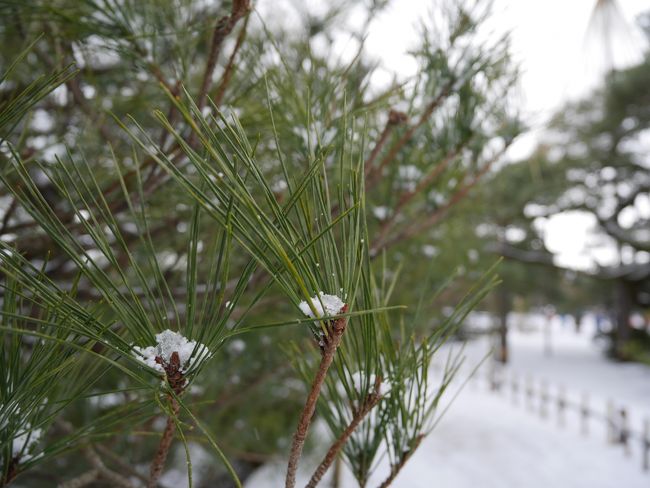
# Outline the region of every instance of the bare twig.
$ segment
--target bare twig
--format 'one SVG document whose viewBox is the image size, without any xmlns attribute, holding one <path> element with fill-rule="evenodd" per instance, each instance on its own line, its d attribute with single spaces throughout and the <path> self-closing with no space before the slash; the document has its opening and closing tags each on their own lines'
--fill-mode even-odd
<svg viewBox="0 0 650 488">
<path fill-rule="evenodd" d="M 84 454 L 96 471 L 98 471 L 98 477 L 102 478 L 109 482 L 113 486 L 123 488 L 133 488 L 132 483 L 126 478 L 107 467 L 103 462 L 97 453 L 90 444 L 83 449 Z"/>
<path fill-rule="evenodd" d="M 298 465 L 303 449 L 307 434 L 316 406 L 320 393 L 321 388 L 327 374 L 328 370 L 332 363 L 337 349 L 347 326 L 347 318 L 339 318 L 327 324 L 327 334 L 323 339 L 324 344 L 321 349 L 321 361 L 310 391 L 301 414 L 297 429 L 294 435 L 290 453 L 285 484 L 286 488 L 294 488 L 296 481 L 296 474 Z M 345 313 L 348 305 L 344 305 L 338 313 Z"/>
<path fill-rule="evenodd" d="M 73 488 L 84 486 L 93 482 L 95 479 L 102 478 L 107 481 L 113 486 L 120 488 L 134 488 L 129 479 L 114 471 L 107 467 L 95 450 L 92 444 L 87 444 L 82 449 L 83 454 L 89 462 L 93 469 L 83 474 L 78 477 L 63 483 L 59 485 L 60 487 Z M 60 428 L 66 433 L 70 433 L 74 431 L 74 427 L 68 422 L 58 418 L 55 423 Z M 95 473 L 94 478 L 90 480 L 91 473 Z"/>
<path fill-rule="evenodd" d="M 131 465 L 122 458 L 109 449 L 100 444 L 94 446 L 97 451 L 103 456 L 110 458 L 124 473 L 128 473 L 129 475 L 140 479 L 143 483 L 147 483 L 147 477 L 142 474 Z"/>
<path fill-rule="evenodd" d="M 305 488 L 315 488 L 336 458 L 338 454 L 352 434 L 367 415 L 381 400 L 380 387 L 381 383 L 381 379 L 378 375 L 375 381 L 374 390 L 366 399 L 359 409 L 355 412 L 353 418 L 350 423 L 336 441 L 332 444 L 325 457 L 312 476 Z"/>
<path fill-rule="evenodd" d="M 57 488 L 81 488 L 85 486 L 89 485 L 98 479 L 100 474 L 99 470 L 95 469 L 92 469 L 76 477 L 65 482 L 59 484 Z"/>
</svg>

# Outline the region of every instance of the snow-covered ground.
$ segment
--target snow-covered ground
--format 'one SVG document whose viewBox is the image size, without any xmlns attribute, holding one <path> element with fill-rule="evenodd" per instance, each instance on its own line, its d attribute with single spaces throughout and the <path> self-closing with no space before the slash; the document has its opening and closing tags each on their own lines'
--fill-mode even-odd
<svg viewBox="0 0 650 488">
<path fill-rule="evenodd" d="M 487 379 L 491 366 L 487 361 L 477 376 L 462 391 L 436 429 L 424 442 L 392 486 L 398 487 L 503 488 L 515 487 L 536 488 L 579 488 L 650 487 L 650 472 L 642 472 L 640 439 L 632 438 L 628 456 L 621 446 L 607 443 L 605 423 L 597 419 L 590 420 L 588 435 L 582 434 L 578 407 L 566 413 L 564 427 L 559 426 L 556 403 L 549 402 L 547 418 L 540 417 L 539 396 L 531 406 L 526 401 L 524 383 L 531 382 L 538 393 L 542 381 L 547 382 L 549 395 L 554 395 L 563 387 L 569 400 L 578 404 L 584 393 L 589 395 L 590 408 L 604 415 L 608 399 L 618 408 L 625 407 L 630 418 L 630 427 L 640 433 L 643 419 L 650 415 L 650 367 L 632 364 L 620 364 L 607 360 L 599 349 L 603 346 L 593 339 L 595 328 L 593 320 L 586 320 L 578 335 L 573 326 L 554 319 L 547 325 L 546 320 L 539 318 L 520 330 L 515 319 L 510 335 L 511 363 L 501 374 L 505 380 L 503 389 L 499 394 L 489 390 Z M 261 488 L 283 486 L 285 464 L 279 463 L 259 469 L 246 483 L 247 488 Z M 475 363 L 489 349 L 489 340 L 474 340 L 468 346 L 469 364 Z M 319 459 L 303 458 L 300 483 L 304 484 Z M 368 486 L 377 486 L 388 470 L 387 460 L 382 461 Z M 356 487 L 349 472 L 344 471 L 341 487 Z M 518 395 L 513 395 L 511 380 L 514 375 L 520 385 Z"/>
</svg>

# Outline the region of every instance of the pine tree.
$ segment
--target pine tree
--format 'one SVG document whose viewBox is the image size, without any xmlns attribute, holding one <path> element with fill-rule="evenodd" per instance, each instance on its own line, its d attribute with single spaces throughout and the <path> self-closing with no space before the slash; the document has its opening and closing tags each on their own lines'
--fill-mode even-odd
<svg viewBox="0 0 650 488">
<path fill-rule="evenodd" d="M 487 42 L 482 28 L 489 16 L 489 2 L 443 3 L 421 27 L 421 44 L 413 53 L 420 69 L 411 79 L 379 90 L 370 81 L 376 66 L 362 50 L 367 27 L 387 2 L 339 4 L 318 15 L 306 11 L 295 29 L 272 25 L 249 0 L 213 4 L 194 0 L 74 0 L 20 2 L 1 2 L 2 71 L 0 90 L 0 165 L 2 303 L 0 404 L 2 486 L 18 478 L 24 486 L 57 483 L 61 486 L 157 486 L 177 445 L 186 460 L 188 484 L 239 486 L 251 470 L 278 452 L 288 455 L 287 486 L 292 488 L 314 412 L 325 421 L 334 441 L 307 486 L 315 486 L 339 456 L 347 461 L 360 485 L 365 486 L 380 456 L 389 456 L 391 468 L 381 486 L 389 486 L 442 414 L 438 404 L 463 362 L 462 350 L 450 355 L 442 378 L 429 378 L 430 361 L 471 310 L 497 283 L 493 267 L 484 271 L 450 313 L 440 314 L 433 294 L 453 285 L 453 276 L 435 274 L 420 250 L 452 208 L 481 182 L 521 129 L 506 100 L 517 75 L 509 59 L 507 37 Z M 364 10 L 365 30 L 348 32 L 359 51 L 349 61 L 335 57 L 329 45 L 354 7 Z M 208 451 L 218 462 L 191 464 L 196 453 Z"/>
</svg>

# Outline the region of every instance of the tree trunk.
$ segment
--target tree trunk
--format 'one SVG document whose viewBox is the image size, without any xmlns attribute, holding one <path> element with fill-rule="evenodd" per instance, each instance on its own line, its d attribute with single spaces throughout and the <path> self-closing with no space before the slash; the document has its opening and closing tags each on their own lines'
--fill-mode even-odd
<svg viewBox="0 0 650 488">
<path fill-rule="evenodd" d="M 496 360 L 504 364 L 508 363 L 508 345 L 507 336 L 508 332 L 507 323 L 507 316 L 510 308 L 509 305 L 509 296 L 507 290 L 501 285 L 497 294 L 497 303 L 499 322 L 498 335 L 499 333 L 499 342 L 496 356 Z"/>
<path fill-rule="evenodd" d="M 614 293 L 615 303 L 615 315 L 616 327 L 613 335 L 614 343 L 614 354 L 617 359 L 623 360 L 627 360 L 627 354 L 625 350 L 627 344 L 631 336 L 630 321 L 633 288 L 630 283 L 621 279 L 616 281 Z"/>
</svg>

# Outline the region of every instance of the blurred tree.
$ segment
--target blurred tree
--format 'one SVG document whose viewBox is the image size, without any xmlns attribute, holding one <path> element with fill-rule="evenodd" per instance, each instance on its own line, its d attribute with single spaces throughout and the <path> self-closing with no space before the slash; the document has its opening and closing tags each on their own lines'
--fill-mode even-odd
<svg viewBox="0 0 650 488">
<path fill-rule="evenodd" d="M 491 238 L 495 239 L 494 250 L 518 262 L 557 266 L 553 254 L 544 248 L 543 225 L 550 217 L 574 211 L 592 226 L 592 246 L 614 253 L 616 259 L 602 259 L 590 249 L 584 249 L 593 261 L 589 268 L 580 270 L 584 274 L 608 283 L 610 301 L 613 305 L 613 319 L 617 326 L 614 343 L 616 357 L 626 358 L 626 343 L 630 336 L 630 315 L 634 308 L 646 309 L 650 304 L 650 163 L 647 157 L 650 104 L 647 87 L 650 83 L 650 62 L 647 56 L 643 63 L 624 70 L 612 72 L 601 89 L 586 99 L 566 106 L 554 119 L 550 127 L 548 139 L 529 160 L 503 168 L 491 184 L 487 201 L 494 212 L 491 216 L 492 228 L 485 227 Z M 543 277 L 536 273 L 535 281 Z"/>
</svg>

